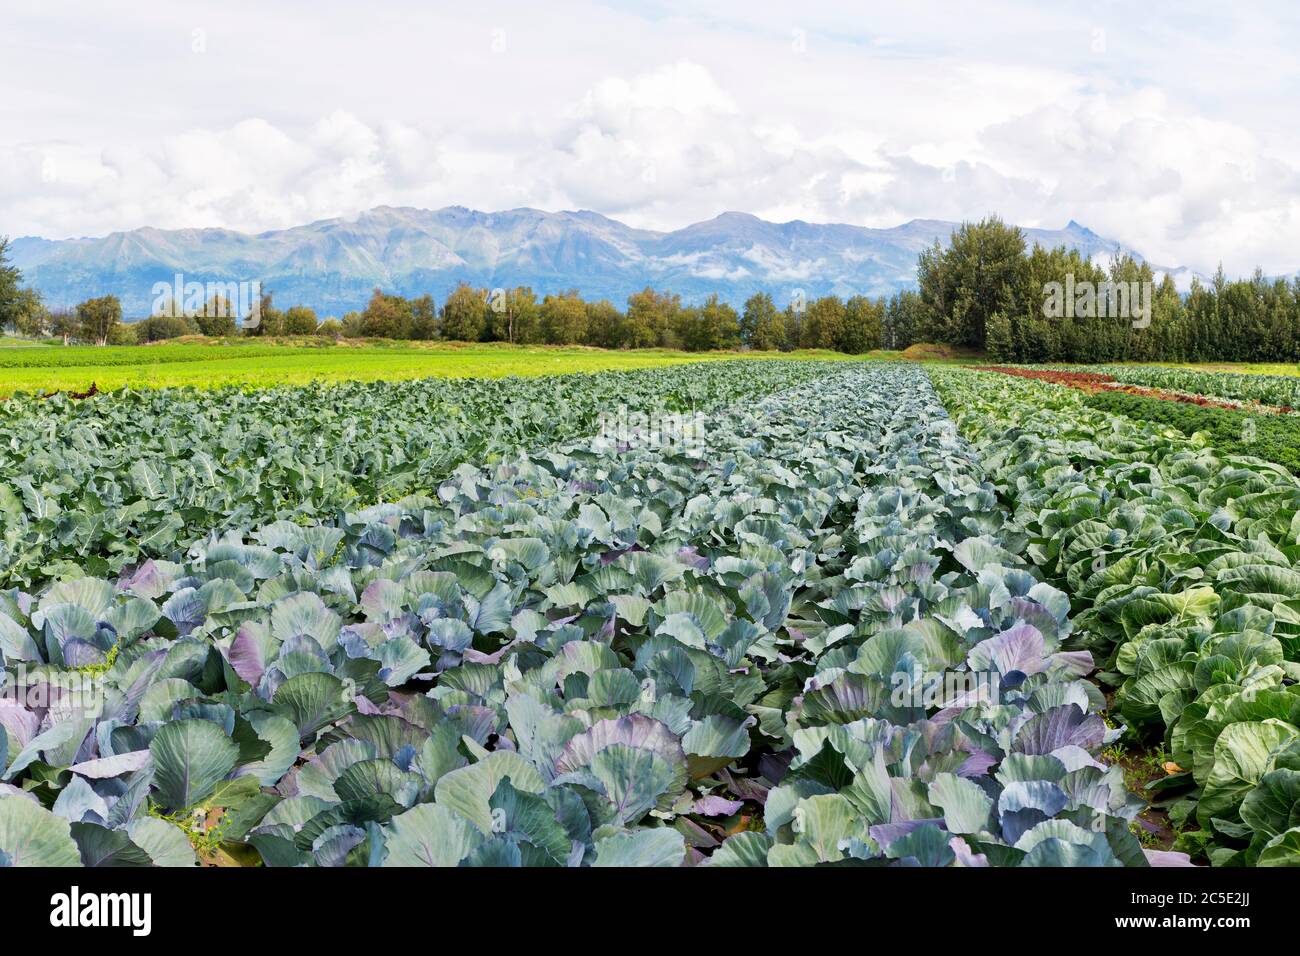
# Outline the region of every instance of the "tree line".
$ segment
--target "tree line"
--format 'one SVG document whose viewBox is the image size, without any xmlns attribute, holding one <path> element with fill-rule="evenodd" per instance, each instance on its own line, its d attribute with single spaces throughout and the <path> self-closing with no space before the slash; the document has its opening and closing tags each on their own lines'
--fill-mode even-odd
<svg viewBox="0 0 1300 956">
<path fill-rule="evenodd" d="M 328 321 L 321 326 L 326 335 L 559 345 L 585 345 L 607 348 L 662 348 L 698 351 L 750 348 L 759 350 L 822 348 L 857 353 L 880 347 L 885 301 L 856 296 L 845 300 L 829 295 L 804 304 L 795 301 L 780 310 L 767 292 L 751 296 L 739 312 L 714 293 L 699 305 L 684 305 L 678 295 L 648 288 L 629 296 L 623 310 L 606 299 L 586 301 L 576 289 L 540 297 L 530 288 L 486 290 L 462 284 L 450 293 L 440 309 L 435 309 L 430 296 L 408 299 L 376 290 L 365 309 L 347 314 L 333 326 Z"/>
<path fill-rule="evenodd" d="M 1221 268 L 1209 284 L 1193 279 L 1189 292 L 1181 295 L 1168 275 L 1157 281 L 1151 266 L 1122 254 L 1103 267 L 1070 248 L 1027 247 L 1023 232 L 994 216 L 956 228 L 947 246 L 937 242 L 918 257 L 916 288 L 885 297 L 795 297 L 780 307 L 769 293 L 754 293 L 738 311 L 715 294 L 699 304 L 683 304 L 678 295 L 648 287 L 630 296 L 622 310 L 606 299 L 586 301 L 577 289 L 540 296 L 528 287 L 488 290 L 461 283 L 439 306 L 430 295 L 407 297 L 375 289 L 365 308 L 321 321 L 310 306 L 276 307 L 271 291 L 262 291 L 256 323 L 240 319 L 230 302 L 216 296 L 197 314 L 166 314 L 124 324 L 120 302 L 112 295 L 92 298 L 69 310 L 48 310 L 7 259 L 7 240 L 0 236 L 0 325 L 21 334 L 100 344 L 147 342 L 187 335 L 319 336 L 636 348 L 785 350 L 819 348 L 858 354 L 877 349 L 902 350 L 915 343 L 940 343 L 981 352 L 1003 362 L 1210 361 L 1300 361 L 1300 279 L 1266 279 L 1258 269 L 1250 279 L 1227 280 Z"/>
<path fill-rule="evenodd" d="M 218 296 L 191 313 L 181 309 L 129 323 L 123 322 L 120 301 L 111 295 L 88 300 L 69 310 L 48 310 L 35 290 L 22 288 L 19 270 L 6 264 L 6 242 L 0 237 L 0 326 L 31 337 L 51 336 L 99 345 L 144 343 L 192 335 L 307 336 L 591 346 L 614 349 L 659 348 L 699 351 L 738 349 L 783 350 L 814 347 L 858 354 L 881 347 L 889 302 L 882 298 L 824 296 L 806 303 L 797 299 L 780 310 L 767 292 L 751 295 L 740 312 L 714 294 L 698 305 L 683 305 L 679 295 L 647 288 L 630 296 L 622 311 L 606 299 L 587 301 L 576 289 L 540 297 L 529 287 L 489 290 L 460 284 L 439 308 L 430 294 L 410 298 L 376 289 L 364 309 L 320 321 L 315 311 L 304 304 L 278 309 L 271 291 L 262 291 L 255 320 L 242 318 L 231 302 Z"/>
<path fill-rule="evenodd" d="M 1180 294 L 1169 274 L 1157 279 L 1151 266 L 1126 255 L 1116 256 L 1104 267 L 1065 247 L 1027 249 L 1023 233 L 994 216 L 956 229 L 947 248 L 936 244 L 918 257 L 916 326 L 910 331 L 916 341 L 940 342 L 984 351 L 995 360 L 1027 363 L 1054 362 L 1171 361 L 1300 362 L 1300 277 L 1268 279 L 1258 268 L 1250 278 L 1228 280 L 1221 267 L 1207 284 L 1193 277 L 1188 293 Z M 1116 293 L 1141 290 L 1150 313 L 1137 316 L 1132 304 L 1115 312 Z M 1067 315 L 1060 314 L 1059 291 L 1078 290 Z"/>
<path fill-rule="evenodd" d="M 575 289 L 540 297 L 529 287 L 488 290 L 461 283 L 439 307 L 430 295 L 407 297 L 375 289 L 365 308 L 319 322 L 310 307 L 298 306 L 282 311 L 275 307 L 270 293 L 263 293 L 256 325 L 243 324 L 245 333 L 255 335 L 318 335 L 335 337 L 591 346 L 614 349 L 659 348 L 700 351 L 748 348 L 767 350 L 806 348 L 823 348 L 858 353 L 880 347 L 885 302 L 858 296 L 843 300 L 830 296 L 778 309 L 770 295 L 762 292 L 751 297 L 740 312 L 714 294 L 698 305 L 683 305 L 678 295 L 647 288 L 630 296 L 621 310 L 606 299 L 588 301 Z M 153 317 L 143 323 L 146 338 L 185 334 L 234 335 L 234 321 L 223 317 L 234 312 L 223 303 L 211 302 L 200 316 L 178 319 Z"/>
</svg>

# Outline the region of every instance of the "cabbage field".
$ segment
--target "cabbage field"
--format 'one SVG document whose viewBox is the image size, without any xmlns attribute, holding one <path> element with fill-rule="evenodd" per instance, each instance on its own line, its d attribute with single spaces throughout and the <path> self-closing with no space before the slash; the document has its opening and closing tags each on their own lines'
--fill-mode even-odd
<svg viewBox="0 0 1300 956">
<path fill-rule="evenodd" d="M 1216 447 L 1206 436 L 1096 407 L 1077 389 L 990 372 L 901 362 L 739 361 L 549 378 L 317 385 L 251 390 L 113 392 L 86 400 L 21 398 L 0 404 L 0 663 L 0 866 L 1043 866 L 1300 865 L 1300 483 L 1278 462 Z M 623 421 L 695 414 L 707 425 L 682 440 L 654 427 L 606 428 L 613 412 Z M 1137 788 L 1116 754 L 1137 745 L 1160 756 L 1160 780 Z M 1143 823 L 1155 806 L 1175 837 L 1159 843 Z"/>
<path fill-rule="evenodd" d="M 146 558 L 169 556 L 211 532 L 250 528 L 280 519 L 331 517 L 352 506 L 396 499 L 416 489 L 429 489 L 463 461 L 490 459 L 520 445 L 539 446 L 593 432 L 600 414 L 617 406 L 678 412 L 740 401 L 778 387 L 792 387 L 824 370 L 817 362 L 722 363 L 590 375 L 499 379 L 427 379 L 415 382 L 315 385 L 256 390 L 236 388 L 123 390 L 102 401 L 80 401 L 63 396 L 14 398 L 0 404 L 0 512 L 5 517 L 0 552 L 0 586 L 34 584 L 71 573 L 113 574 Z"/>
</svg>

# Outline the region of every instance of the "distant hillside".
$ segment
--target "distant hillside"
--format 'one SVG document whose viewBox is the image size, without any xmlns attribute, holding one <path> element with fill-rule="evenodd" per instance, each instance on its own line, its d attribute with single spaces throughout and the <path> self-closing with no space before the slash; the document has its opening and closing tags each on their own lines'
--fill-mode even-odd
<svg viewBox="0 0 1300 956">
<path fill-rule="evenodd" d="M 781 301 L 797 288 L 809 295 L 885 294 L 913 285 L 917 254 L 937 239 L 945 244 L 956 223 L 918 219 L 887 230 L 797 221 L 775 223 L 734 211 L 669 233 L 637 229 L 593 212 L 547 212 L 526 208 L 488 214 L 456 206 L 437 210 L 379 207 L 351 219 L 334 219 L 253 235 L 222 229 L 165 230 L 145 228 L 94 238 L 59 240 L 20 238 L 13 242 L 14 260 L 52 306 L 70 305 L 94 295 L 117 294 L 131 318 L 149 314 L 154 282 L 171 282 L 178 271 L 189 281 L 261 281 L 281 305 L 308 303 L 322 316 L 362 308 L 375 287 L 407 295 L 432 293 L 439 302 L 461 280 L 486 288 L 526 285 L 541 294 L 577 287 L 588 300 L 606 297 L 622 307 L 628 295 L 649 285 L 679 293 L 689 303 L 715 292 L 737 307 L 755 291 L 769 290 Z M 1089 257 L 1132 252 L 1072 221 L 1062 230 L 1024 229 L 1030 243 L 1073 247 Z"/>
</svg>

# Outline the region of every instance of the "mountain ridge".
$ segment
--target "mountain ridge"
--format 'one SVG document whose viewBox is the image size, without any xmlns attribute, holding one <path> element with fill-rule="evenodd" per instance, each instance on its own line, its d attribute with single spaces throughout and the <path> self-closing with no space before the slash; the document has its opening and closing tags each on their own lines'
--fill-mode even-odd
<svg viewBox="0 0 1300 956">
<path fill-rule="evenodd" d="M 323 317 L 363 307 L 375 287 L 405 295 L 433 294 L 440 303 L 461 280 L 485 288 L 528 285 L 540 295 L 577 287 L 587 299 L 607 298 L 621 306 L 628 295 L 649 285 L 680 294 L 685 302 L 697 302 L 715 292 L 737 307 L 755 291 L 770 291 L 778 299 L 800 288 L 807 295 L 884 295 L 913 286 L 917 254 L 937 240 L 945 244 L 958 223 L 919 218 L 888 228 L 795 220 L 779 223 L 734 210 L 672 231 L 641 229 L 591 210 L 547 211 L 529 207 L 487 212 L 454 205 L 435 210 L 381 204 L 351 217 L 333 217 L 287 228 L 251 234 L 215 226 L 167 230 L 149 226 L 92 237 L 58 240 L 22 236 L 12 242 L 13 260 L 53 307 L 69 306 L 94 295 L 117 294 L 128 317 L 148 315 L 155 282 L 172 283 L 178 271 L 188 281 L 215 282 L 261 281 L 281 305 L 310 304 Z M 1088 257 L 1140 254 L 1071 220 L 1063 230 L 1023 228 L 1028 243 L 1075 248 Z"/>
</svg>

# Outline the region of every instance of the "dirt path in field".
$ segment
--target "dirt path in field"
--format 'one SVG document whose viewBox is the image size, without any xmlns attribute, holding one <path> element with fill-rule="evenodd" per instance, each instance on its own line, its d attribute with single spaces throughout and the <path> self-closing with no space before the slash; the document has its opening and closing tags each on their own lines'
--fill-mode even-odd
<svg viewBox="0 0 1300 956">
<path fill-rule="evenodd" d="M 992 372 L 1068 386 L 1090 394 L 1102 391 L 1114 391 L 1137 396 L 1193 404 L 1204 407 L 1272 414 L 1285 414 L 1294 411 L 1289 405 L 1280 407 L 1249 403 L 1121 383 L 1110 376 L 1101 373 L 1029 369 L 1000 366 L 970 366 L 976 370 Z"/>
</svg>

